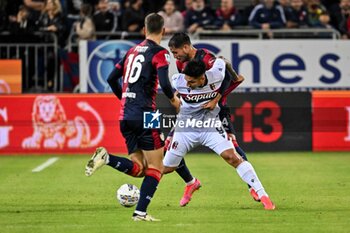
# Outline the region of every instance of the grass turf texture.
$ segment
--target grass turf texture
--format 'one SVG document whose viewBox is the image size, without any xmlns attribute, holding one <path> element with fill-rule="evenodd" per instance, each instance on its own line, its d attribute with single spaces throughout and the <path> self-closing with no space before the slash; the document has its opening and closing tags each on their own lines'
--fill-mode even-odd
<svg viewBox="0 0 350 233">
<path fill-rule="evenodd" d="M 140 187 L 142 179 L 137 179 L 121 174 L 109 167 L 104 167 L 91 177 L 84 177 L 84 167 L 89 157 L 85 156 L 63 156 L 53 165 L 38 173 L 31 173 L 32 169 L 46 161 L 49 157 L 28 156 L 0 157 L 0 232 L 50 233 L 63 232 L 144 232 L 148 233 L 189 232 L 242 232 L 246 233 L 255 232 L 349 232 L 350 226 L 350 186 L 349 153 L 250 153 L 248 155 L 265 187 L 278 209 L 274 211 L 265 211 L 260 203 L 254 202 L 248 193 L 247 187 L 233 170 L 220 158 L 212 154 L 192 154 L 185 158 L 193 174 L 202 181 L 202 189 L 195 194 L 191 203 L 187 207 L 179 208 L 179 201 L 183 193 L 184 183 L 175 173 L 164 176 L 149 209 L 149 213 L 163 221 L 154 223 L 146 222 L 132 222 L 131 215 L 134 207 L 126 208 L 119 205 L 116 200 L 115 193 L 118 187 L 124 183 L 132 183 Z"/>
</svg>

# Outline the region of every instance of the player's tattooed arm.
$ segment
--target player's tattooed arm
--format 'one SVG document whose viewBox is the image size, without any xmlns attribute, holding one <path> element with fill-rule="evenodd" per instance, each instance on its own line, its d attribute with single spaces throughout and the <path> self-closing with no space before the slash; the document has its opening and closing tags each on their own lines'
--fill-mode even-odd
<svg viewBox="0 0 350 233">
<path fill-rule="evenodd" d="M 224 60 L 226 65 L 226 69 L 230 75 L 230 79 L 231 77 L 232 81 L 237 82 L 242 82 L 244 81 L 244 77 L 242 75 L 238 75 L 236 71 L 234 70 L 230 61 L 225 58 L 221 56 L 218 57 Z"/>
</svg>

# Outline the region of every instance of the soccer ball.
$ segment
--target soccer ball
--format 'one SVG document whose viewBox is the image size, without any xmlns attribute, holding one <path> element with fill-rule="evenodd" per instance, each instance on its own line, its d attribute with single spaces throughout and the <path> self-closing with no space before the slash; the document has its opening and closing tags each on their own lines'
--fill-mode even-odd
<svg viewBox="0 0 350 233">
<path fill-rule="evenodd" d="M 139 200 L 140 196 L 140 192 L 138 188 L 135 185 L 131 184 L 123 184 L 117 191 L 116 195 L 117 199 L 122 206 L 127 207 L 131 207 L 137 204 Z"/>
</svg>

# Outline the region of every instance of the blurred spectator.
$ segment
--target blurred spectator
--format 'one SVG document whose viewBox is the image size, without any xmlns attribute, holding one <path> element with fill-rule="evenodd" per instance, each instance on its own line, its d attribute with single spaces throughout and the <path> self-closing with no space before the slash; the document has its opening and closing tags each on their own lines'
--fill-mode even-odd
<svg viewBox="0 0 350 233">
<path fill-rule="evenodd" d="M 19 11 L 17 15 L 16 20 L 15 22 L 10 22 L 10 24 L 9 28 L 12 34 L 25 34 L 32 33 L 34 30 L 35 26 L 35 22 L 32 21 L 29 16 L 30 16 L 30 14 L 29 10 L 26 6 L 22 5 L 19 7 Z"/>
<path fill-rule="evenodd" d="M 185 18 L 185 26 L 188 32 L 191 33 L 205 29 L 211 29 L 213 26 L 215 17 L 213 12 L 211 8 L 205 6 L 205 4 L 204 0 L 193 0 L 192 4 L 192 8 L 191 10 L 187 11 Z"/>
<path fill-rule="evenodd" d="M 331 9 L 333 5 L 339 5 L 340 1 L 341 0 L 321 0 L 322 6 L 323 4 L 326 8 L 327 9 Z"/>
<path fill-rule="evenodd" d="M 186 0 L 174 0 L 176 6 L 178 11 L 182 13 L 182 11 L 186 10 L 186 5 L 185 7 L 186 3 Z"/>
<path fill-rule="evenodd" d="M 166 34 L 170 34 L 183 31 L 184 27 L 184 20 L 182 14 L 178 11 L 176 10 L 175 6 L 175 2 L 172 0 L 167 0 L 164 6 L 164 10 L 159 12 L 159 16 L 160 14 L 164 19 L 164 25 Z"/>
<path fill-rule="evenodd" d="M 286 23 L 287 28 L 295 28 L 306 27 L 309 25 L 308 18 L 308 13 L 307 9 L 302 0 L 291 0 L 290 5 L 291 6 L 286 9 L 286 13 L 287 25 Z"/>
<path fill-rule="evenodd" d="M 40 31 L 52 32 L 56 34 L 58 38 L 59 44 L 64 47 L 66 36 L 66 30 L 65 19 L 62 13 L 61 8 L 62 10 L 61 5 L 59 0 L 46 0 L 43 11 L 39 18 L 39 19 L 36 23 L 39 30 Z"/>
<path fill-rule="evenodd" d="M 41 15 L 39 19 L 36 23 L 39 31 L 55 33 L 58 39 L 58 44 L 59 42 L 60 47 L 64 47 L 66 43 L 66 30 L 65 19 L 62 13 L 60 0 L 46 0 L 45 3 L 44 8 Z M 53 77 L 55 77 L 55 61 L 57 58 L 58 54 L 56 54 L 54 50 L 47 50 L 47 54 L 46 57 L 39 56 L 38 61 L 39 59 L 38 69 L 39 71 L 38 78 L 42 79 L 44 74 L 44 70 L 47 70 L 48 83 L 47 83 L 49 90 L 53 90 L 54 86 L 54 82 Z M 43 42 L 47 40 L 51 40 L 49 36 L 45 36 Z M 47 59 L 47 66 L 43 65 L 45 64 L 44 59 Z"/>
<path fill-rule="evenodd" d="M 281 6 L 284 13 L 286 16 L 286 11 L 287 9 L 290 5 L 290 0 L 277 0 L 279 1 L 275 3 L 278 5 L 279 4 Z"/>
<path fill-rule="evenodd" d="M 45 6 L 45 0 L 23 0 L 24 5 L 28 8 L 30 12 L 30 16 L 31 20 L 36 21 L 34 22 L 38 21 L 39 18 L 44 10 Z M 18 4 L 17 7 L 19 6 Z"/>
<path fill-rule="evenodd" d="M 98 4 L 99 0 L 83 0 L 83 3 L 86 3 L 91 5 L 92 6 L 96 6 Z"/>
<path fill-rule="evenodd" d="M 340 0 L 320 0 L 321 4 L 326 8 L 330 18 L 329 24 L 334 28 L 338 30 L 339 32 L 339 25 L 342 17 L 341 15 Z"/>
<path fill-rule="evenodd" d="M 221 5 L 219 6 L 221 7 L 216 10 L 216 18 L 217 16 L 216 24 L 220 30 L 227 31 L 233 29 L 235 26 L 240 25 L 240 16 L 237 9 L 235 8 L 234 4 L 234 0 L 221 0 Z"/>
<path fill-rule="evenodd" d="M 117 26 L 117 18 L 114 13 L 110 12 L 109 0 L 99 0 L 97 5 L 96 6 L 96 11 L 94 15 L 93 16 L 93 22 L 95 26 L 96 31 L 99 32 L 113 32 L 116 30 Z"/>
<path fill-rule="evenodd" d="M 73 31 L 75 30 L 73 26 L 74 23 L 80 18 L 79 14 L 80 10 L 83 0 L 63 0 L 65 4 L 65 9 L 66 21 L 67 31 Z"/>
<path fill-rule="evenodd" d="M 150 13 L 152 13 L 159 12 L 163 7 L 166 1 L 167 0 L 143 0 L 143 4 L 142 7 L 144 10 L 146 15 Z"/>
<path fill-rule="evenodd" d="M 339 26 L 339 30 L 341 34 L 343 39 L 350 39 L 350 0 L 343 0 L 340 2 L 341 12 L 341 20 Z"/>
<path fill-rule="evenodd" d="M 130 32 L 138 32 L 143 33 L 142 30 L 144 25 L 144 21 L 145 15 L 143 8 L 142 10 L 142 5 L 143 1 L 141 0 L 130 0 L 129 7 L 125 9 L 124 13 L 122 17 L 122 30 Z"/>
<path fill-rule="evenodd" d="M 121 8 L 124 9 L 128 9 L 126 8 L 130 7 L 130 0 L 122 0 L 122 4 Z"/>
<path fill-rule="evenodd" d="M 79 21 L 75 23 L 75 30 L 80 39 L 87 40 L 94 40 L 96 39 L 95 30 L 95 26 L 91 17 L 92 13 L 92 6 L 88 4 L 83 4 L 81 5 L 80 14 L 80 19 Z"/>
<path fill-rule="evenodd" d="M 306 0 L 307 4 L 307 7 L 309 15 L 309 22 L 311 27 L 316 27 L 327 28 L 331 27 L 329 23 L 330 21 L 330 17 L 328 13 L 326 8 L 320 3 L 320 0 Z"/>
<path fill-rule="evenodd" d="M 262 4 L 257 5 L 253 10 L 249 18 L 250 24 L 252 26 L 255 28 L 258 28 L 266 30 L 272 29 L 281 28 L 285 27 L 286 19 L 283 11 L 281 6 L 277 5 L 277 7 L 274 3 L 274 0 L 264 0 L 264 3 Z"/>
<path fill-rule="evenodd" d="M 6 13 L 7 0 L 2 0 L 4 1 L 0 1 L 0 32 L 4 30 L 7 24 L 7 11 Z"/>
<path fill-rule="evenodd" d="M 339 31 L 340 30 L 339 26 L 341 21 L 342 21 L 343 17 L 342 13 L 342 9 L 341 8 L 345 6 L 350 4 L 350 0 L 347 0 L 343 1 L 343 0 L 335 4 L 333 4 L 329 7 L 331 8 L 327 8 L 330 15 L 330 24 Z"/>
<path fill-rule="evenodd" d="M 45 6 L 45 1 L 43 0 L 23 0 L 24 4 L 30 9 L 38 11 L 40 11 L 44 10 Z"/>
<path fill-rule="evenodd" d="M 121 9 L 121 4 L 122 6 L 121 0 L 111 0 L 109 3 L 109 4 L 111 11 L 116 12 L 114 13 L 119 13 Z"/>
<path fill-rule="evenodd" d="M 278 4 L 284 8 L 286 8 L 290 6 L 290 0 L 278 0 Z"/>
<path fill-rule="evenodd" d="M 10 23 L 14 23 L 17 22 L 17 15 L 19 11 L 19 7 L 23 5 L 23 0 L 0 0 L 0 10 L 3 9 L 4 9 L 4 11 L 1 15 L 0 13 L 0 18 L 3 18 L 4 25 L 3 29 L 5 30 L 10 29 L 9 27 L 13 25 Z M 31 20 L 34 21 L 39 17 L 40 13 L 41 12 L 37 12 L 36 19 Z M 32 15 L 30 12 L 29 17 L 30 18 L 32 19 Z"/>
<path fill-rule="evenodd" d="M 187 12 L 191 10 L 192 10 L 192 4 L 193 0 L 184 0 L 184 8 L 181 12 L 182 16 L 185 18 Z"/>
<path fill-rule="evenodd" d="M 110 0 L 109 3 L 110 10 L 114 15 L 116 18 L 117 25 L 116 26 L 116 31 L 121 31 L 122 23 L 122 18 L 123 9 L 124 11 L 123 5 L 125 1 L 123 0 Z"/>
<path fill-rule="evenodd" d="M 255 7 L 259 4 L 260 4 L 260 0 L 251 0 L 251 5 L 248 6 L 243 9 L 241 15 L 240 13 L 241 17 L 241 21 L 242 25 L 249 25 L 249 17 L 251 14 L 251 13 Z"/>
<path fill-rule="evenodd" d="M 79 17 L 79 13 L 81 8 L 82 2 L 82 0 L 65 0 L 66 4 L 67 14 L 67 18 L 78 19 Z"/>
</svg>

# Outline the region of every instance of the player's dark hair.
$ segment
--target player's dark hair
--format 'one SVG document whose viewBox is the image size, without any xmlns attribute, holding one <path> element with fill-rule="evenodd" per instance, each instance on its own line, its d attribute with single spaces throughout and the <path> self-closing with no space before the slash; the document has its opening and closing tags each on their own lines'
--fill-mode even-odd
<svg viewBox="0 0 350 233">
<path fill-rule="evenodd" d="M 191 41 L 189 37 L 186 33 L 180 32 L 179 33 L 175 33 L 170 39 L 167 46 L 175 48 L 180 48 L 184 46 L 186 44 L 191 45 Z"/>
<path fill-rule="evenodd" d="M 157 34 L 161 33 L 162 30 L 164 26 L 164 21 L 163 17 L 156 13 L 152 13 L 148 15 L 147 15 L 145 19 L 145 26 L 147 30 L 148 33 L 153 34 Z"/>
<path fill-rule="evenodd" d="M 192 77 L 196 79 L 203 75 L 204 74 L 206 70 L 206 66 L 204 62 L 200 60 L 192 60 L 190 61 L 189 61 L 184 70 L 183 73 L 188 76 Z"/>
</svg>

